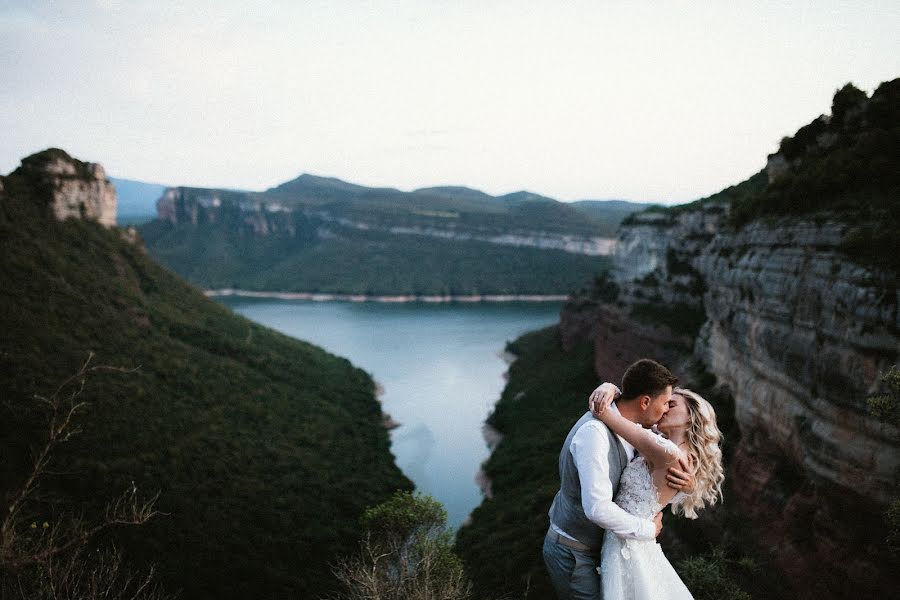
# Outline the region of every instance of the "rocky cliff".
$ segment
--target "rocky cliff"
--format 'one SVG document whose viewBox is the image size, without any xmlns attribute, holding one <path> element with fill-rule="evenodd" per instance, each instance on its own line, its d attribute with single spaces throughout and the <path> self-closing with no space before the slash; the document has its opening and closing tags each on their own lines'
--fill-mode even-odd
<svg viewBox="0 0 900 600">
<path fill-rule="evenodd" d="M 32 182 L 33 188 L 47 204 L 48 208 L 57 220 L 72 218 L 95 220 L 108 228 L 116 224 L 116 195 L 115 188 L 106 176 L 105 171 L 100 164 L 80 161 L 69 156 L 65 151 L 58 149 L 49 149 L 23 159 L 19 168 L 13 173 L 22 175 Z"/>
<path fill-rule="evenodd" d="M 570 346 L 586 337 L 594 340 L 597 375 L 616 382 L 627 365 L 640 356 L 651 356 L 682 369 L 691 359 L 698 360 L 733 397 L 740 438 L 729 472 L 738 505 L 745 508 L 762 544 L 772 549 L 799 597 L 879 589 L 889 575 L 880 567 L 887 528 L 882 514 L 900 486 L 900 434 L 896 428 L 869 416 L 865 399 L 876 391 L 879 376 L 900 360 L 900 297 L 895 273 L 877 270 L 851 260 L 844 251 L 850 228 L 844 221 L 824 218 L 788 218 L 751 224 L 737 230 L 727 226 L 728 203 L 706 202 L 673 215 L 666 212 L 640 214 L 622 227 L 613 267 L 614 279 L 602 285 L 620 290 L 615 303 L 587 298 L 573 300 L 562 314 L 563 342 Z M 699 330 L 678 335 L 685 307 L 700 306 L 705 317 Z M 649 305 L 659 309 L 648 317 L 640 308 Z"/>
</svg>

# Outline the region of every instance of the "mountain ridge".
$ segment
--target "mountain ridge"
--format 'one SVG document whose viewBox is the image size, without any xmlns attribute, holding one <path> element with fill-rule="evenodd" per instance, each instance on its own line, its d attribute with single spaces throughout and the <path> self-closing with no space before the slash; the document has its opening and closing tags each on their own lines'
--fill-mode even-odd
<svg viewBox="0 0 900 600">
<path fill-rule="evenodd" d="M 140 227 L 150 253 L 181 275 L 208 289 L 234 288 L 256 291 L 374 295 L 450 296 L 567 294 L 605 269 L 605 256 L 611 252 L 610 236 L 631 205 L 571 205 L 526 191 L 495 197 L 463 186 L 447 186 L 403 192 L 393 188 L 369 188 L 333 178 L 305 174 L 265 192 L 242 192 L 208 188 L 170 187 L 157 203 L 158 218 Z"/>
</svg>

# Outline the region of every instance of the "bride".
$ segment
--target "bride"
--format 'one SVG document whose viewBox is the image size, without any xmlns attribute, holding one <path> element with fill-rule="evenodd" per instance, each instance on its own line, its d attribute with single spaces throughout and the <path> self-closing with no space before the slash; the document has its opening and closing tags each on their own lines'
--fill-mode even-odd
<svg viewBox="0 0 900 600">
<path fill-rule="evenodd" d="M 650 519 L 669 504 L 673 512 L 693 519 L 704 506 L 713 504 L 722 497 L 721 487 L 723 480 L 722 455 L 719 445 L 721 438 L 712 406 L 699 395 L 687 389 L 674 388 L 668 411 L 657 424 L 658 434 L 642 427 L 613 410 L 607 410 L 614 397 L 615 386 L 604 384 L 590 397 L 593 413 L 618 435 L 633 445 L 639 455 L 624 470 L 614 502 L 631 514 Z M 632 600 L 687 599 L 692 597 L 655 540 L 639 540 L 623 538 L 607 530 L 603 541 L 600 568 L 604 600 Z M 667 468 L 677 463 L 679 459 L 688 459 L 695 469 L 695 484 L 693 493 L 677 492 L 666 485 Z"/>
</svg>

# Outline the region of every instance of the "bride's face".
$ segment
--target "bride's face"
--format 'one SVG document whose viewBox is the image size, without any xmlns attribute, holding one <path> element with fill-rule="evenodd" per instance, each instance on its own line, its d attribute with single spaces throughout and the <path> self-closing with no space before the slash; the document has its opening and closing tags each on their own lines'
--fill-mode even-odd
<svg viewBox="0 0 900 600">
<path fill-rule="evenodd" d="M 685 398 L 677 394 L 673 394 L 669 401 L 668 412 L 663 416 L 658 425 L 660 430 L 678 427 L 689 427 L 691 420 L 690 413 Z"/>
</svg>

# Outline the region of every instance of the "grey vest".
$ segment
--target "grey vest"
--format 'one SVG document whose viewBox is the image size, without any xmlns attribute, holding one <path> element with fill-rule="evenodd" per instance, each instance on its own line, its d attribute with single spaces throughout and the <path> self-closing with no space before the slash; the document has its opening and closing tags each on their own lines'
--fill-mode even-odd
<svg viewBox="0 0 900 600">
<path fill-rule="evenodd" d="M 594 418 L 591 412 L 586 412 L 571 429 L 560 452 L 559 467 L 561 486 L 552 503 L 549 512 L 551 522 L 569 535 L 593 549 L 599 549 L 602 543 L 604 530 L 586 517 L 581 500 L 581 485 L 579 476 L 570 447 L 573 437 L 580 427 Z M 612 431 L 604 425 L 603 428 L 609 437 L 608 470 L 613 489 L 613 496 L 616 493 L 621 475 L 628 463 L 626 452 L 621 443 Z"/>
</svg>

